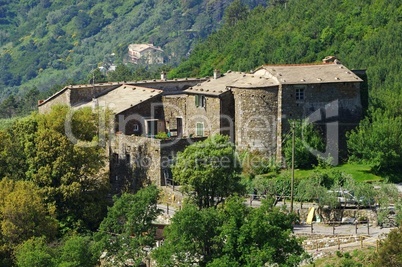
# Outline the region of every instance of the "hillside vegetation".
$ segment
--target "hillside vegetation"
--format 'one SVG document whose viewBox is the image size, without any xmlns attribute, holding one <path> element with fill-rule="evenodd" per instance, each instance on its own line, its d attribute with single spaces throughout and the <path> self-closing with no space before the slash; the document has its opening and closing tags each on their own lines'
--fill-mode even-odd
<svg viewBox="0 0 402 267">
<path fill-rule="evenodd" d="M 206 37 L 220 26 L 226 8 L 234 0 L 175 0 L 171 1 L 155 0 L 128 0 L 100 1 L 90 0 L 82 1 L 70 0 L 62 1 L 36 0 L 18 1 L 0 0 L 0 102 L 6 97 L 19 91 L 25 92 L 35 87 L 40 91 L 46 91 L 56 85 L 71 83 L 87 82 L 86 76 L 99 65 L 116 64 L 124 62 L 129 43 L 152 43 L 156 46 L 160 46 L 165 52 L 165 60 L 171 65 L 175 66 L 192 50 L 195 42 Z M 251 8 L 267 2 L 260 0 L 248 0 L 244 1 Z"/>
</svg>

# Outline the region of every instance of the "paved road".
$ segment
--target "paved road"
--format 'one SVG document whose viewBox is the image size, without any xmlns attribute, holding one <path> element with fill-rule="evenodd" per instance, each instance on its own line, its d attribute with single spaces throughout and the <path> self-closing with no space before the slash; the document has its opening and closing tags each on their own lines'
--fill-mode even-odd
<svg viewBox="0 0 402 267">
<path fill-rule="evenodd" d="M 373 237 L 378 237 L 382 235 L 388 234 L 393 228 L 383 228 L 379 227 L 367 226 L 367 224 L 351 224 L 331 225 L 320 223 L 315 223 L 311 226 L 310 224 L 294 225 L 294 233 L 299 234 L 311 234 L 334 235 L 365 235 Z"/>
</svg>

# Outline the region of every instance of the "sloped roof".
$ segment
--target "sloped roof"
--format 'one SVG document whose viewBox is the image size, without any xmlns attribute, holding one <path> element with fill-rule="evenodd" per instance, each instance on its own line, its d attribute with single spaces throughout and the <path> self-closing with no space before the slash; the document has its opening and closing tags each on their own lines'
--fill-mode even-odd
<svg viewBox="0 0 402 267">
<path fill-rule="evenodd" d="M 361 82 L 362 80 L 350 70 L 341 64 L 333 63 L 326 63 L 322 64 L 310 64 L 288 65 L 265 65 L 261 67 L 254 72 L 254 75 L 270 78 L 276 78 L 280 84 L 303 84 L 326 83 L 349 82 Z"/>
<path fill-rule="evenodd" d="M 116 115 L 132 107 L 137 105 L 158 95 L 162 94 L 162 90 L 148 88 L 130 85 L 125 84 L 105 94 L 98 97 L 94 100 L 74 107 L 77 108 L 89 106 L 91 107 L 95 104 L 100 107 L 106 107 L 112 110 Z M 93 102 L 96 101 L 96 103 Z"/>
<path fill-rule="evenodd" d="M 274 77 L 268 77 L 259 75 L 251 74 L 243 74 L 241 78 L 229 84 L 229 86 L 239 88 L 245 88 L 243 89 L 252 88 L 259 88 L 274 87 L 279 85 L 278 80 Z"/>
<path fill-rule="evenodd" d="M 151 49 L 159 51 L 163 51 L 160 47 L 156 47 L 152 44 L 131 44 L 128 46 L 129 50 L 140 52 L 145 51 L 143 50 Z"/>
<path fill-rule="evenodd" d="M 249 88 L 267 87 L 279 85 L 278 84 L 275 79 L 269 78 L 263 78 L 253 75 L 240 72 L 236 72 L 228 71 L 217 79 L 211 78 L 188 89 L 183 92 L 193 94 L 201 94 L 206 95 L 217 96 L 222 94 L 230 90 L 230 87 Z"/>
</svg>

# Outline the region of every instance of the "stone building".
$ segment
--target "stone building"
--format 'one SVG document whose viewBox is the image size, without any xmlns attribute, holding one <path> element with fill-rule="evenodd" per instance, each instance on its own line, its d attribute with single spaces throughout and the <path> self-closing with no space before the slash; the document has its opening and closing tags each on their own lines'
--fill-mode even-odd
<svg viewBox="0 0 402 267">
<path fill-rule="evenodd" d="M 130 62 L 136 64 L 140 63 L 149 64 L 163 64 L 163 50 L 159 47 L 157 47 L 152 44 L 130 44 L 128 47 L 128 54 Z"/>
<path fill-rule="evenodd" d="M 293 119 L 307 119 L 321 126 L 327 139 L 327 150 L 319 153 L 339 158 L 345 150 L 345 132 L 356 126 L 362 117 L 367 99 L 367 92 L 362 79 L 336 60 L 327 59 L 324 63 L 314 64 L 286 65 L 263 65 L 251 73 L 229 71 L 221 75 L 216 69 L 212 77 L 188 79 L 167 80 L 164 72 L 159 80 L 72 86 L 67 86 L 51 97 L 38 103 L 40 112 L 46 112 L 53 104 L 66 104 L 75 108 L 87 106 L 98 107 L 107 107 L 113 112 L 115 125 L 109 147 L 111 181 L 117 188 L 128 187 L 136 187 L 138 183 L 151 182 L 161 186 L 172 182 L 169 167 L 178 152 L 183 150 L 188 145 L 217 133 L 228 135 L 235 144 L 238 150 L 258 151 L 278 161 L 282 160 L 282 145 L 284 135 L 289 132 L 289 121 Z M 165 139 L 156 139 L 160 133 L 164 133 Z M 359 75 L 365 72 L 360 70 Z"/>
<path fill-rule="evenodd" d="M 363 80 L 344 66 L 335 62 L 317 64 L 282 65 L 264 66 L 258 68 L 252 75 L 244 75 L 244 79 L 238 81 L 230 86 L 235 98 L 235 142 L 238 148 L 262 151 L 279 159 L 282 154 L 283 135 L 288 132 L 290 127 L 289 120 L 307 119 L 311 122 L 321 125 L 327 139 L 327 156 L 329 152 L 335 160 L 346 153 L 346 146 L 345 133 L 357 125 L 363 115 L 363 107 L 367 105 L 362 99 L 361 84 Z M 334 135 L 328 133 L 336 131 Z"/>
</svg>

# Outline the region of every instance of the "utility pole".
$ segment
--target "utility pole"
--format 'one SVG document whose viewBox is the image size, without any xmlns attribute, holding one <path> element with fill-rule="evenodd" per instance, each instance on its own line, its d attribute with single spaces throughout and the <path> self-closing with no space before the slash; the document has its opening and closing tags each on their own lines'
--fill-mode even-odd
<svg viewBox="0 0 402 267">
<path fill-rule="evenodd" d="M 92 98 L 94 98 L 95 94 L 95 72 L 97 64 L 93 63 L 94 64 L 89 64 L 87 65 L 94 66 L 91 71 L 92 73 Z"/>
<path fill-rule="evenodd" d="M 294 191 L 294 170 L 295 152 L 295 123 L 293 120 L 292 125 L 292 154 L 291 171 L 291 201 L 290 212 L 293 213 Z"/>
</svg>

